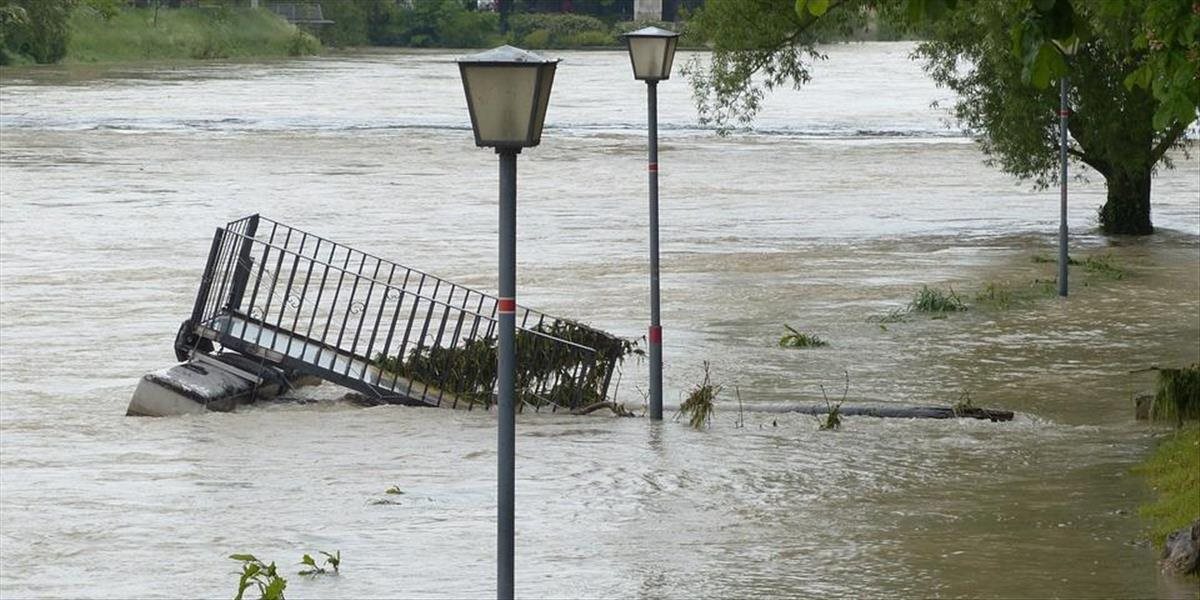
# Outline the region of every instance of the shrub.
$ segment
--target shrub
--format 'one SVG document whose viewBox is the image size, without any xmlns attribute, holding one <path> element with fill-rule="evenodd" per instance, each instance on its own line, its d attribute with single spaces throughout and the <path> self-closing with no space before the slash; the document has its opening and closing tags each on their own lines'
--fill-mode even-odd
<svg viewBox="0 0 1200 600">
<path fill-rule="evenodd" d="M 73 4 L 72 0 L 8 0 L 5 7 L 0 8 L 0 37 L 3 41 L 6 50 L 11 53 L 26 56 L 41 64 L 58 62 L 66 55 L 71 29 L 67 26 Z"/>
<path fill-rule="evenodd" d="M 521 45 L 525 48 L 530 48 L 537 49 L 550 47 L 550 40 L 551 36 L 549 31 L 544 29 L 537 29 L 524 36 L 521 40 Z"/>
<path fill-rule="evenodd" d="M 606 32 L 598 31 L 586 31 L 568 36 L 565 45 L 571 47 L 599 47 L 616 45 L 618 41 L 616 37 Z"/>
<path fill-rule="evenodd" d="M 532 47 L 547 48 L 559 48 L 578 45 L 609 45 L 617 43 L 606 24 L 598 18 L 588 16 L 571 14 L 548 14 L 535 13 L 513 15 L 509 21 L 510 39 Z M 529 44 L 529 40 L 538 44 Z"/>
</svg>

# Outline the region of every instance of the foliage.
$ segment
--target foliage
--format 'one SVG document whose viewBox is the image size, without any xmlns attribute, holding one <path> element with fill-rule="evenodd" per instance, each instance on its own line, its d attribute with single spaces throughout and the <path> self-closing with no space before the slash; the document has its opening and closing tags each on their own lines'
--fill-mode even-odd
<svg viewBox="0 0 1200 600">
<path fill-rule="evenodd" d="M 1088 273 L 1096 275 L 1104 279 L 1119 280 L 1124 278 L 1126 274 L 1125 269 L 1118 265 L 1114 256 L 1110 252 L 1102 255 L 1092 255 L 1081 260 L 1068 256 L 1068 266 L 1082 266 Z M 1031 257 L 1031 261 L 1037 264 L 1057 264 L 1057 258 L 1039 254 Z"/>
<path fill-rule="evenodd" d="M 302 556 L 301 563 L 307 567 L 306 569 L 299 571 L 299 575 L 306 576 L 328 575 L 326 574 L 338 575 L 341 560 L 340 555 L 340 549 L 333 554 L 323 551 L 319 551 L 325 558 L 324 562 L 320 565 L 307 553 Z M 333 568 L 331 574 L 326 567 Z"/>
<path fill-rule="evenodd" d="M 1162 544 L 1168 534 L 1189 525 L 1200 518 L 1200 425 L 1193 424 L 1176 432 L 1159 445 L 1151 458 L 1136 469 L 1159 494 L 1156 501 L 1141 508 L 1141 515 L 1151 521 L 1151 536 L 1156 544 Z"/>
<path fill-rule="evenodd" d="M 335 2 L 323 4 L 325 15 L 335 23 L 319 32 L 323 42 L 337 46 L 359 46 L 364 45 L 430 47 L 481 47 L 496 44 L 499 40 L 498 30 L 499 26 L 498 16 L 492 12 L 468 10 L 464 3 L 458 0 L 424 0 L 413 2 L 407 7 L 392 0 L 358 0 L 354 2 Z"/>
<path fill-rule="evenodd" d="M 28 14 L 23 7 L 15 4 L 0 5 L 0 65 L 7 65 L 19 59 L 20 55 L 11 54 L 6 42 L 7 37 L 13 32 L 27 27 L 29 23 Z"/>
<path fill-rule="evenodd" d="M 823 384 L 820 388 L 827 408 L 827 411 L 823 419 L 818 416 L 819 426 L 819 430 L 826 431 L 834 431 L 840 429 L 842 422 L 842 417 L 840 412 L 840 408 L 845 401 L 848 395 L 849 383 L 848 371 L 846 371 L 843 395 L 841 399 L 835 404 L 831 403 Z"/>
<path fill-rule="evenodd" d="M 867 318 L 867 322 L 879 324 L 882 329 L 886 330 L 885 324 L 908 322 L 909 318 L 909 311 L 908 307 L 898 307 L 883 315 L 874 315 Z"/>
<path fill-rule="evenodd" d="M 1106 279 L 1117 280 L 1123 279 L 1126 271 L 1116 264 L 1115 260 L 1111 254 L 1104 255 L 1095 255 L 1086 257 L 1081 263 L 1071 263 L 1069 260 L 1069 264 L 1081 264 L 1087 272 L 1094 274 Z"/>
<path fill-rule="evenodd" d="M 559 320 L 516 331 L 516 386 L 519 399 L 536 407 L 551 405 L 568 408 L 576 408 L 600 401 L 603 386 L 627 356 L 645 354 L 634 342 L 615 337 L 601 331 L 565 320 Z M 491 406 L 497 375 L 497 340 L 493 337 L 482 337 L 454 347 L 428 346 L 413 348 L 405 359 L 380 353 L 373 357 L 373 363 L 383 371 L 438 387 L 464 401 Z"/>
<path fill-rule="evenodd" d="M 989 163 L 1044 188 L 1059 178 L 1058 91 L 1045 86 L 1051 80 L 1069 76 L 1072 113 L 1069 123 L 1073 143 L 1068 152 L 1072 158 L 1093 168 L 1106 179 L 1109 195 L 1100 215 L 1101 228 L 1108 233 L 1151 234 L 1149 199 L 1152 172 L 1159 163 L 1170 166 L 1165 153 L 1180 142 L 1188 124 L 1195 118 L 1194 107 L 1190 117 L 1157 127 L 1155 115 L 1164 105 L 1149 89 L 1124 84 L 1145 56 L 1134 45 L 1129 32 L 1141 29 L 1148 0 L 1129 1 L 1118 8 L 1082 2 L 1079 11 L 1070 13 L 1073 25 L 1038 25 L 1026 18 L 1023 3 L 1004 0 L 981 0 L 933 25 L 933 39 L 918 46 L 917 54 L 934 80 L 957 93 L 954 116 L 976 135 Z M 1030 31 L 1049 26 L 1047 36 L 1086 29 L 1087 37 L 1069 60 Z M 1067 6 L 1060 0 L 1054 6 Z"/>
<path fill-rule="evenodd" d="M 229 558 L 242 563 L 242 571 L 237 590 L 234 600 L 242 600 L 246 591 L 252 587 L 256 587 L 260 596 L 260 600 L 284 600 L 284 592 L 288 582 L 278 574 L 275 563 L 265 564 L 251 554 L 232 554 Z"/>
<path fill-rule="evenodd" d="M 710 378 L 710 365 L 706 360 L 703 364 L 703 380 L 693 388 L 680 406 L 680 415 L 687 416 L 689 424 L 693 429 L 701 429 L 711 425 L 712 417 L 715 412 L 714 401 L 722 390 L 722 386 L 713 384 Z"/>
<path fill-rule="evenodd" d="M 951 406 L 954 415 L 960 417 L 970 412 L 976 408 L 968 391 L 962 391 L 955 403 Z"/>
<path fill-rule="evenodd" d="M 606 24 L 598 18 L 583 15 L 544 13 L 514 14 L 509 21 L 509 36 L 512 41 L 530 48 L 559 48 L 589 46 L 611 46 L 617 44 L 617 39 Z"/>
<path fill-rule="evenodd" d="M 781 337 L 779 341 L 779 346 L 783 347 L 802 348 L 824 347 L 829 344 L 816 335 L 799 331 L 787 324 L 783 324 L 789 333 Z"/>
<path fill-rule="evenodd" d="M 5 3 L 0 6 L 0 41 L 4 42 L 0 50 L 0 65 L 13 61 L 8 55 L 25 56 L 40 64 L 59 62 L 66 54 L 71 32 L 68 21 L 76 4 L 76 0 L 0 0 Z"/>
<path fill-rule="evenodd" d="M 973 305 L 987 310 L 1007 310 L 1013 308 L 1027 306 L 1037 299 L 1052 296 L 1057 292 L 1053 281 L 1037 279 L 1024 285 L 1002 282 L 988 282 L 976 293 L 973 299 Z"/>
<path fill-rule="evenodd" d="M 916 312 L 937 313 L 959 312 L 968 310 L 967 306 L 952 288 L 945 290 L 923 286 L 920 290 L 916 293 L 909 305 L 909 309 Z"/>
<path fill-rule="evenodd" d="M 127 9 L 106 20 L 93 11 L 76 10 L 71 17 L 70 25 L 73 33 L 67 59 L 76 62 L 129 61 L 148 59 L 199 59 L 271 56 L 291 56 L 317 53 L 321 46 L 316 39 L 268 11 L 231 7 L 223 7 L 219 10 L 184 8 L 161 11 L 156 20 L 151 9 Z"/>
<path fill-rule="evenodd" d="M 1157 420 L 1173 420 L 1179 423 L 1186 419 L 1200 419 L 1200 363 L 1183 368 L 1161 368 L 1158 372 L 1155 395 L 1151 412 L 1151 418 Z"/>
<path fill-rule="evenodd" d="M 707 64 L 699 56 L 685 65 L 703 122 L 726 132 L 734 125 L 747 125 L 759 108 L 765 92 L 785 84 L 798 88 L 809 81 L 811 63 L 824 57 L 815 47 L 826 36 L 854 31 L 871 18 L 919 29 L 930 39 L 917 50 L 932 78 L 958 93 L 954 114 L 977 137 L 991 164 L 1045 187 L 1058 177 L 1056 94 L 1047 84 L 1069 75 L 1072 81 L 1071 157 L 1093 168 L 1107 179 L 1108 198 L 1100 214 L 1101 227 L 1107 233 L 1151 234 L 1149 198 L 1152 172 L 1159 164 L 1170 166 L 1166 151 L 1179 144 L 1200 103 L 1197 74 L 1200 63 L 1200 6 L 1186 0 L 1076 0 L 979 0 L 971 3 L 952 0 L 814 0 L 746 2 L 739 0 L 709 0 L 693 21 L 715 50 Z M 1077 43 L 1079 52 L 1068 62 L 1058 49 Z"/>
</svg>

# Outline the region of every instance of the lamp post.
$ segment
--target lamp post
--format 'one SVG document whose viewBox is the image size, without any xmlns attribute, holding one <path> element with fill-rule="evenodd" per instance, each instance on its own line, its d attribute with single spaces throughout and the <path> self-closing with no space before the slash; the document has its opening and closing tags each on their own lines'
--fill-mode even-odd
<svg viewBox="0 0 1200 600">
<path fill-rule="evenodd" d="M 515 378 L 515 307 L 516 157 L 523 148 L 535 146 L 539 143 L 557 62 L 511 46 L 504 46 L 459 59 L 458 63 L 477 146 L 494 148 L 499 157 L 499 249 L 498 316 L 499 334 L 498 361 L 498 468 L 497 597 L 501 600 L 511 599 L 514 595 Z"/>
<path fill-rule="evenodd" d="M 1060 122 L 1060 215 L 1058 269 L 1058 295 L 1064 298 L 1068 296 L 1068 267 L 1069 263 L 1068 248 L 1067 204 L 1068 196 L 1068 122 L 1070 115 L 1068 100 L 1068 77 L 1065 73 L 1060 79 L 1060 105 L 1058 114 Z M 1064 43 L 1054 40 L 1054 44 L 1063 55 L 1069 68 L 1071 60 L 1077 50 L 1079 39 L 1075 37 Z"/>
<path fill-rule="evenodd" d="M 646 81 L 648 94 L 648 147 L 650 270 L 650 286 L 651 322 L 648 333 L 649 347 L 649 383 L 650 419 L 662 420 L 662 334 L 660 318 L 660 280 L 659 257 L 657 112 L 657 83 L 669 79 L 679 33 L 655 27 L 647 27 L 624 35 L 636 80 Z"/>
</svg>

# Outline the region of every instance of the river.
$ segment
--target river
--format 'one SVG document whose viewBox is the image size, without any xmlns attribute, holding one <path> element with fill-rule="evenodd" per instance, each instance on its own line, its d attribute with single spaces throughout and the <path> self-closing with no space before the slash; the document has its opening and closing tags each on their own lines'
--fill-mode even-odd
<svg viewBox="0 0 1200 600">
<path fill-rule="evenodd" d="M 676 422 L 525 414 L 518 421 L 516 588 L 523 597 L 1016 597 L 1138 597 L 1193 593 L 1158 576 L 1137 507 L 1153 494 L 1131 471 L 1163 431 L 1133 421 L 1130 396 L 1151 388 L 1154 375 L 1130 370 L 1200 361 L 1200 162 L 1195 148 L 1154 179 L 1154 237 L 1106 239 L 1095 231 L 1104 182 L 1093 172 L 1071 186 L 1072 253 L 1110 256 L 1126 275 L 1116 281 L 1076 268 L 1070 300 L 881 325 L 868 320 L 905 304 L 921 285 L 950 286 L 969 297 L 989 281 L 1025 285 L 1054 271 L 1030 257 L 1055 254 L 1058 191 L 1038 190 L 984 165 L 979 149 L 930 104 L 950 101 L 908 58 L 910 44 L 832 46 L 806 89 L 772 94 L 754 128 L 722 138 L 699 126 L 685 80 L 660 84 L 665 397 L 671 406 L 701 377 L 704 360 L 724 389 L 712 429 L 698 432 Z M 140 375 L 173 364 L 173 334 L 189 312 L 215 226 L 255 212 L 468 285 L 495 290 L 496 158 L 473 144 L 453 53 L 395 51 L 290 60 L 5 70 L 0 95 L 0 597 L 231 597 L 238 577 L 229 553 L 250 552 L 284 566 L 290 598 L 490 597 L 494 590 L 495 429 L 492 415 L 400 407 L 358 408 L 330 401 L 176 418 L 125 418 L 123 412 Z M 518 290 L 521 303 L 635 338 L 648 321 L 643 86 L 633 80 L 623 52 L 563 52 L 542 144 L 519 157 Z M 965 391 L 976 405 L 1017 411 L 1013 423 L 847 419 L 839 432 L 820 432 L 813 417 L 749 412 L 737 428 L 735 388 L 748 405 L 840 397 L 846 376 L 849 401 L 952 404 Z M 306 579 L 295 574 L 302 553 L 341 550 L 341 576 Z M 831 346 L 801 351 L 776 346 L 785 322 L 820 334 Z M 618 391 L 622 401 L 640 405 L 646 366 L 628 363 Z M 327 401 L 340 393 L 326 384 L 308 392 Z"/>
</svg>

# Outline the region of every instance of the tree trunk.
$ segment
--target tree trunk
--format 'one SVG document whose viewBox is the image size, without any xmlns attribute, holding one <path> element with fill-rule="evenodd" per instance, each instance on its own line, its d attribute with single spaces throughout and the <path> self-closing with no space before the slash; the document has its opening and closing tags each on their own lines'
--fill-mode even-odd
<svg viewBox="0 0 1200 600">
<path fill-rule="evenodd" d="M 1150 216 L 1150 202 L 1151 180 L 1150 170 L 1146 168 L 1143 172 L 1133 173 L 1117 170 L 1106 176 L 1107 192 L 1107 201 L 1101 209 L 1099 217 L 1101 230 L 1108 234 L 1139 235 L 1148 235 L 1154 232 Z"/>
</svg>

